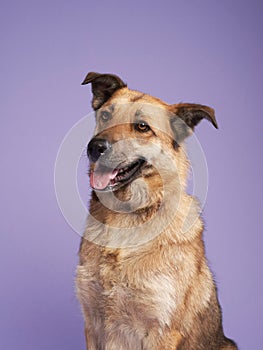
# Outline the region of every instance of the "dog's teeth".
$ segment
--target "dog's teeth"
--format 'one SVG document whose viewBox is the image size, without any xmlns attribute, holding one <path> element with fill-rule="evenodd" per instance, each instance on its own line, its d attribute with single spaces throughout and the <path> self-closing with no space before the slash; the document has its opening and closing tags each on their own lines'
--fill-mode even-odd
<svg viewBox="0 0 263 350">
<path fill-rule="evenodd" d="M 127 166 L 123 168 L 122 168 L 119 170 L 119 174 L 121 174 L 127 171 L 128 169 L 129 171 L 129 167 Z"/>
<path fill-rule="evenodd" d="M 118 169 L 118 174 L 116 178 L 117 181 L 120 180 L 135 168 L 138 164 L 138 162 L 137 162 L 135 163 L 134 163 L 130 165 L 128 165 L 122 168 Z"/>
</svg>

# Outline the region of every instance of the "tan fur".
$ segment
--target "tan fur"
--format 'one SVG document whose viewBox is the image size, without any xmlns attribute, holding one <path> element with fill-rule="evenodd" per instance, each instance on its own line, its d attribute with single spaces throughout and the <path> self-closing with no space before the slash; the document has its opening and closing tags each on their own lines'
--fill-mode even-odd
<svg viewBox="0 0 263 350">
<path fill-rule="evenodd" d="M 210 350 L 237 349 L 234 343 L 225 337 L 223 333 L 220 307 L 218 303 L 216 289 L 212 275 L 207 265 L 202 237 L 203 226 L 197 201 L 186 193 L 188 163 L 183 145 L 175 149 L 173 145 L 173 131 L 170 124 L 170 118 L 177 113 L 181 105 L 169 105 L 157 99 L 122 86 L 98 109 L 95 135 L 106 139 L 114 145 L 109 161 L 115 161 L 118 156 L 120 161 L 134 153 L 145 152 L 155 166 L 155 169 L 143 169 L 142 176 L 113 193 L 109 192 L 92 193 L 90 212 L 85 233 L 80 248 L 80 261 L 77 271 L 77 291 L 84 315 L 87 350 Z M 137 110 L 142 112 L 144 118 L 154 130 L 155 136 L 151 134 L 138 136 L 131 128 Z M 101 111 L 109 110 L 114 105 L 111 120 L 103 124 L 99 118 Z M 91 172 L 96 165 L 91 163 Z M 93 103 L 97 106 L 96 95 Z"/>
</svg>

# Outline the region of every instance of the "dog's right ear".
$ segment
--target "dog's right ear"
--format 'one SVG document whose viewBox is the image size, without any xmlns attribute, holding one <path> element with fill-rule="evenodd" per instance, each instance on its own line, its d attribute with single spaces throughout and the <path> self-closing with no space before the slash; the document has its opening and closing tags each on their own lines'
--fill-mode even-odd
<svg viewBox="0 0 263 350">
<path fill-rule="evenodd" d="M 102 106 L 114 93 L 115 91 L 119 89 L 127 86 L 118 76 L 110 74 L 102 74 L 94 72 L 89 72 L 82 83 L 84 85 L 91 83 L 92 85 L 92 91 L 93 95 L 92 104 L 93 109 L 96 110 Z"/>
</svg>

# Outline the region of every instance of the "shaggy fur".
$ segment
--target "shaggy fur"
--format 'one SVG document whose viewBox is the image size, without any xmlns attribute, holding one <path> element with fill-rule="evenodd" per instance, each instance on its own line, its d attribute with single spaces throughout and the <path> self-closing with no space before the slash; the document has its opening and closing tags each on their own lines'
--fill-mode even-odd
<svg viewBox="0 0 263 350">
<path fill-rule="evenodd" d="M 203 223 L 200 217 L 200 210 L 195 199 L 186 193 L 186 186 L 188 163 L 183 144 L 184 139 L 191 133 L 196 125 L 204 118 L 217 127 L 213 109 L 198 104 L 181 104 L 169 105 L 156 98 L 129 89 L 119 77 L 109 74 L 89 73 L 82 84 L 92 83 L 93 99 L 92 105 L 96 112 L 96 126 L 95 135 L 88 146 L 88 153 L 91 161 L 90 168 L 91 183 L 94 187 L 90 204 L 90 214 L 87 221 L 87 227 L 81 243 L 79 265 L 77 269 L 77 291 L 84 315 L 87 350 L 215 350 L 238 349 L 233 341 L 225 337 L 223 333 L 221 311 L 217 297 L 216 287 L 206 261 L 203 239 Z M 102 175 L 103 169 L 111 169 L 113 177 L 115 167 L 119 172 L 121 166 L 130 166 L 136 159 L 140 160 L 137 171 L 129 178 L 106 188 L 101 188 L 106 175 Z"/>
</svg>

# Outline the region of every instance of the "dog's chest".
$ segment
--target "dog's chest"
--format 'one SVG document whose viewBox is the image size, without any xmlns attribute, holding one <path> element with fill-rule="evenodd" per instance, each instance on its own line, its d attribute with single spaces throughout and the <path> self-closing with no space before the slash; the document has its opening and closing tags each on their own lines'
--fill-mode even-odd
<svg viewBox="0 0 263 350">
<path fill-rule="evenodd" d="M 175 278 L 167 272 L 152 270 L 150 266 L 145 266 L 139 259 L 123 259 L 115 254 L 107 254 L 102 260 L 99 270 L 100 282 L 102 286 L 102 298 L 107 319 L 114 323 L 123 322 L 127 321 L 127 327 L 136 327 L 144 329 L 155 327 L 161 327 L 169 326 L 171 321 L 172 316 L 176 309 L 177 303 L 177 295 L 176 291 Z"/>
</svg>

